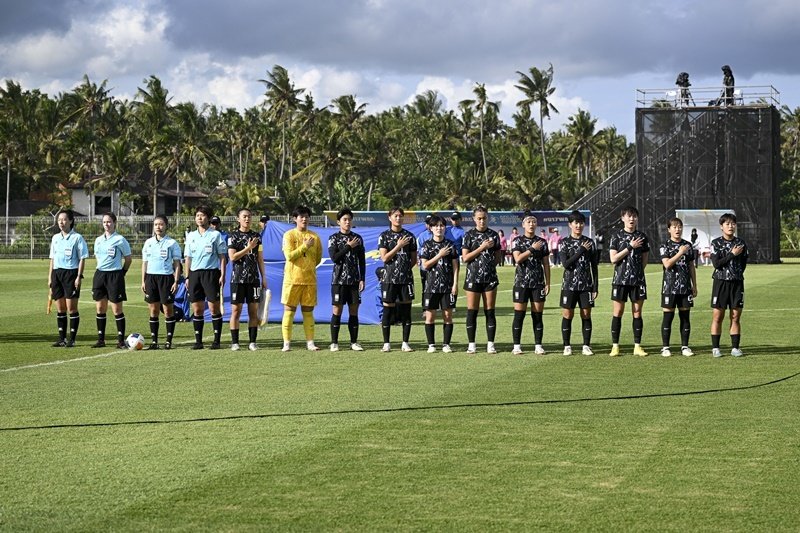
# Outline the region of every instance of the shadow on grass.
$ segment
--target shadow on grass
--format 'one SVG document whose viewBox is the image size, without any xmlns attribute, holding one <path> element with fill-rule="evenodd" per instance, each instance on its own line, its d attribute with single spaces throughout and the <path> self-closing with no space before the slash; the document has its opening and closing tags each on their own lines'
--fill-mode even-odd
<svg viewBox="0 0 800 533">
<path fill-rule="evenodd" d="M 312 412 L 274 413 L 193 418 L 189 419 L 151 420 L 81 423 L 10 427 L 0 428 L 1 432 L 62 429 L 149 425 L 195 423 L 240 420 L 249 420 L 294 417 L 307 417 L 405 412 L 456 409 L 529 406 L 533 405 L 609 401 L 632 400 L 700 395 L 748 390 L 765 387 L 793 379 L 798 376 L 800 372 L 769 381 L 751 385 L 692 391 L 681 391 L 649 394 L 561 399 L 550 399 L 510 402 L 478 403 L 363 409 L 350 409 Z"/>
</svg>

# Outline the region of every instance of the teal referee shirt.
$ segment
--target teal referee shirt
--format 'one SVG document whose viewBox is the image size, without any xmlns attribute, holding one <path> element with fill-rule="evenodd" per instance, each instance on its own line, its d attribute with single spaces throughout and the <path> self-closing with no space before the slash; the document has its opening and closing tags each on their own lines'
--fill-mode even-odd
<svg viewBox="0 0 800 533">
<path fill-rule="evenodd" d="M 101 235 L 95 240 L 94 247 L 94 254 L 97 260 L 97 271 L 113 271 L 122 270 L 124 258 L 131 256 L 131 249 L 127 240 L 116 232 L 109 236 Z"/>
<path fill-rule="evenodd" d="M 88 258 L 89 254 L 88 246 L 83 236 L 77 233 L 73 229 L 66 235 L 60 232 L 52 237 L 49 258 L 53 260 L 53 268 L 71 270 L 78 269 L 81 260 Z"/>
</svg>

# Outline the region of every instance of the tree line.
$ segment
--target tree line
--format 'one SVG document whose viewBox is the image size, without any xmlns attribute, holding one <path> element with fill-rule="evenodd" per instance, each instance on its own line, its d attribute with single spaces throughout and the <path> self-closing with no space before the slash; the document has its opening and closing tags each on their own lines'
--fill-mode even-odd
<svg viewBox="0 0 800 533">
<path fill-rule="evenodd" d="M 356 210 L 384 210 L 394 205 L 433 210 L 469 208 L 480 202 L 496 209 L 543 208 L 559 209 L 570 205 L 635 156 L 633 145 L 613 127 L 597 129 L 597 119 L 582 109 L 567 119 L 565 127 L 545 135 L 544 122 L 559 112 L 553 102 L 554 69 L 533 67 L 516 73 L 519 99 L 509 124 L 500 119 L 500 102 L 490 101 L 484 84 L 475 83 L 472 98 L 459 102 L 456 110 L 446 110 L 439 94 L 432 90 L 416 95 L 411 103 L 368 115 L 368 103 L 347 94 L 320 105 L 306 89 L 296 86 L 285 68 L 277 64 L 258 82 L 265 89 L 262 103 L 243 110 L 175 101 L 156 75 L 145 79 L 131 102 L 113 97 L 106 80 L 96 84 L 86 76 L 75 89 L 52 97 L 37 90 L 24 90 L 16 81 L 6 80 L 0 91 L 0 167 L 5 169 L 11 200 L 28 198 L 35 191 L 49 191 L 54 205 L 68 205 L 69 197 L 59 192 L 59 184 L 82 183 L 95 192 L 122 191 L 123 201 L 139 197 L 132 189 L 149 191 L 147 201 L 136 204 L 140 214 L 153 213 L 157 188 L 167 182 L 209 193 L 209 203 L 221 214 L 232 214 L 241 206 L 274 213 L 286 213 L 302 202 L 316 212 L 346 205 Z M 781 107 L 782 159 L 782 248 L 800 249 L 800 180 L 797 175 L 800 156 L 800 108 Z M 180 213 L 192 210 L 178 203 Z"/>
<path fill-rule="evenodd" d="M 633 157 L 633 146 L 612 127 L 597 129 L 597 119 L 582 109 L 568 119 L 565 129 L 545 135 L 544 122 L 559 111 L 552 102 L 554 67 L 517 72 L 520 98 L 510 125 L 499 118 L 500 102 L 490 101 L 484 84 L 475 84 L 472 98 L 459 102 L 457 110 L 446 110 L 439 94 L 432 90 L 416 95 L 411 104 L 368 115 L 368 105 L 349 93 L 320 106 L 309 92 L 295 85 L 286 68 L 276 64 L 259 82 L 265 90 L 262 103 L 243 110 L 175 101 L 157 76 L 146 78 L 131 102 L 113 97 L 106 80 L 96 84 L 86 76 L 75 89 L 52 97 L 8 79 L 0 90 L 0 156 L 12 186 L 11 199 L 27 198 L 33 191 L 52 191 L 53 204 L 69 203 L 69 197 L 58 194 L 58 184 L 81 183 L 95 192 L 123 191 L 123 199 L 133 199 L 132 184 L 149 193 L 148 201 L 137 204 L 140 214 L 153 213 L 156 189 L 166 183 L 184 185 L 209 194 L 209 201 L 219 213 L 233 213 L 240 205 L 271 212 L 288 212 L 300 202 L 317 212 L 347 205 L 356 210 L 384 210 L 395 204 L 421 209 L 467 209 L 479 202 L 498 209 L 529 207 L 563 209 Z"/>
</svg>

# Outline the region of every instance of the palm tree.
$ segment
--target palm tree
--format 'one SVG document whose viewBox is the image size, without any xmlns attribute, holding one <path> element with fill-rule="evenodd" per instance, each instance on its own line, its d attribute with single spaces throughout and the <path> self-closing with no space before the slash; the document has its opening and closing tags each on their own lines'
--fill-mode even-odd
<svg viewBox="0 0 800 533">
<path fill-rule="evenodd" d="M 151 76 L 145 81 L 145 88 L 138 88 L 136 97 L 139 101 L 133 101 L 134 111 L 133 119 L 136 131 L 144 147 L 142 158 L 146 161 L 153 175 L 152 194 L 152 201 L 153 213 L 157 213 L 159 174 L 165 179 L 177 170 L 174 164 L 173 143 L 170 137 L 171 113 L 171 99 L 168 95 L 168 90 L 162 86 L 160 79 L 155 76 Z"/>
<path fill-rule="evenodd" d="M 545 135 L 543 125 L 544 118 L 550 118 L 550 111 L 558 113 L 557 109 L 549 100 L 556 88 L 552 87 L 553 77 L 553 66 L 551 63 L 548 69 L 542 70 L 532 66 L 529 70 L 529 75 L 517 70 L 517 73 L 520 77 L 516 86 L 526 97 L 518 104 L 529 106 L 536 103 L 539 107 L 539 124 L 544 175 L 547 175 L 547 165 L 545 149 Z"/>
<path fill-rule="evenodd" d="M 407 107 L 409 111 L 423 117 L 433 117 L 440 114 L 443 109 L 443 104 L 437 91 L 433 90 L 426 90 L 424 93 L 415 95 L 414 101 Z"/>
<path fill-rule="evenodd" d="M 590 168 L 593 157 L 598 148 L 598 137 L 595 131 L 596 119 L 591 117 L 589 112 L 579 109 L 575 115 L 569 117 L 567 127 L 569 153 L 567 163 L 577 170 L 577 184 L 588 185 L 590 174 Z"/>
<path fill-rule="evenodd" d="M 598 147 L 598 151 L 602 156 L 604 164 L 605 178 L 607 178 L 611 175 L 612 167 L 619 167 L 626 159 L 628 148 L 626 137 L 618 134 L 616 127 L 611 126 L 603 129 L 597 134 Z"/>
<path fill-rule="evenodd" d="M 292 117 L 300 102 L 299 97 L 305 90 L 301 88 L 296 89 L 290 79 L 287 69 L 279 65 L 274 65 L 273 70 L 267 73 L 267 79 L 257 80 L 266 86 L 265 94 L 271 115 L 281 124 L 281 164 L 278 179 L 282 181 L 287 156 L 286 143 L 286 131 L 291 125 Z"/>
</svg>

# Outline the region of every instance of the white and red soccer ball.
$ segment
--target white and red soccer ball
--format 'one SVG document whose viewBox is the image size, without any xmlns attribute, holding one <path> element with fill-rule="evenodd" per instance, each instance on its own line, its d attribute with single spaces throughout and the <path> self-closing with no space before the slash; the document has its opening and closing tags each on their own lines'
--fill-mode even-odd
<svg viewBox="0 0 800 533">
<path fill-rule="evenodd" d="M 145 340 L 143 336 L 139 333 L 132 333 L 126 338 L 125 342 L 129 350 L 142 350 L 145 344 Z"/>
</svg>

